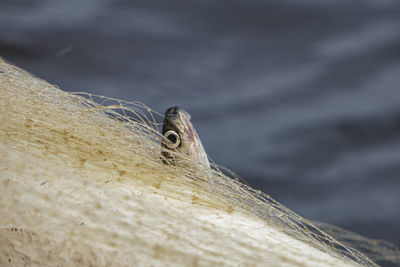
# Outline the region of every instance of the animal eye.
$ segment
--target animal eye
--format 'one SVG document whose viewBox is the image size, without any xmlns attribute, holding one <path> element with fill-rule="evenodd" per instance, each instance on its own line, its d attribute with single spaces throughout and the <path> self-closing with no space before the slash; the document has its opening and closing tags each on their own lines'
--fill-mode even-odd
<svg viewBox="0 0 400 267">
<path fill-rule="evenodd" d="M 164 135 L 168 141 L 164 143 L 166 144 L 168 148 L 172 149 L 178 147 L 180 144 L 180 138 L 178 134 L 174 131 L 170 130 L 171 131 L 167 131 Z"/>
<path fill-rule="evenodd" d="M 167 138 L 167 139 L 173 143 L 176 143 L 177 139 L 177 137 L 173 134 L 169 134 Z"/>
</svg>

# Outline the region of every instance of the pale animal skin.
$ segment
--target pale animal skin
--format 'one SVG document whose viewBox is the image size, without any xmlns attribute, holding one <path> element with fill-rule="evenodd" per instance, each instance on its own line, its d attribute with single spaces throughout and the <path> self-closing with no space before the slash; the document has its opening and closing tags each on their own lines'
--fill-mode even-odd
<svg viewBox="0 0 400 267">
<path fill-rule="evenodd" d="M 201 163 L 206 167 L 210 167 L 209 161 L 202 144 L 194 127 L 190 120 L 192 116 L 180 107 L 175 106 L 167 109 L 165 114 L 162 131 L 163 138 L 161 142 L 162 151 L 162 155 L 170 164 L 175 164 L 177 159 L 176 154 L 182 153 L 194 160 Z"/>
</svg>

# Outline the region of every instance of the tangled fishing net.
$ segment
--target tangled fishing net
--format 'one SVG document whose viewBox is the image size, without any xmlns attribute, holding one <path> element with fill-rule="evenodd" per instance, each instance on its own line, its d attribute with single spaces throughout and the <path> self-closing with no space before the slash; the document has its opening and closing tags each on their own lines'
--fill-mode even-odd
<svg viewBox="0 0 400 267">
<path fill-rule="evenodd" d="M 159 265 L 163 263 L 189 265 L 234 265 L 238 264 L 297 265 L 309 261 L 310 265 L 331 264 L 377 266 L 372 260 L 385 260 L 400 264 L 399 249 L 392 245 L 364 238 L 338 228 L 320 224 L 327 232 L 281 205 L 269 196 L 228 177 L 214 163 L 212 169 L 198 168 L 198 163 L 184 157 L 177 165 L 164 164 L 160 157 L 160 139 L 159 129 L 162 116 L 141 103 L 124 101 L 85 93 L 68 93 L 0 59 L 0 175 L 2 190 L 0 201 L 0 261 L 17 264 L 51 264 L 124 265 Z M 357 244 L 368 256 L 355 249 Z"/>
</svg>

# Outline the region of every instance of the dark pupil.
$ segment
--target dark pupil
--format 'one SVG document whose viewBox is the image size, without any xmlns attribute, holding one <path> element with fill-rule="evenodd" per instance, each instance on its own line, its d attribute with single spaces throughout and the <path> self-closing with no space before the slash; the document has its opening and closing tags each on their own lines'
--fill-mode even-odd
<svg viewBox="0 0 400 267">
<path fill-rule="evenodd" d="M 167 139 L 173 143 L 174 145 L 176 143 L 177 139 L 175 135 L 173 134 L 169 134 L 171 135 L 168 135 Z"/>
</svg>

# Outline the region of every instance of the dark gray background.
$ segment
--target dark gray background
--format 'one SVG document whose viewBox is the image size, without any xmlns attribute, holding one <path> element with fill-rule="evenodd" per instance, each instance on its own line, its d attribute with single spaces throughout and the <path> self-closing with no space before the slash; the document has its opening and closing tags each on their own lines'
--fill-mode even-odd
<svg viewBox="0 0 400 267">
<path fill-rule="evenodd" d="M 61 1 L 1 0 L 0 5 L 0 56 L 59 86 L 65 91 L 85 91 L 118 98 L 128 101 L 140 101 L 161 112 L 173 105 L 179 105 L 190 113 L 206 150 L 215 161 L 236 171 L 252 185 L 262 190 L 306 218 L 332 223 L 372 238 L 383 238 L 400 245 L 400 0 L 355 0 L 319 1 L 315 0 L 225 1 L 169 1 L 77 0 Z"/>
</svg>

